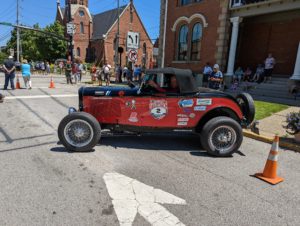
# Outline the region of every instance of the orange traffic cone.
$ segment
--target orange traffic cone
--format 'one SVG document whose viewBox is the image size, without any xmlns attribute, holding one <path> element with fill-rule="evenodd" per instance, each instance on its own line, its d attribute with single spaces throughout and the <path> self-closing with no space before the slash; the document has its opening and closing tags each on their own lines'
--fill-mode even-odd
<svg viewBox="0 0 300 226">
<path fill-rule="evenodd" d="M 19 76 L 17 76 L 16 85 L 15 89 L 16 88 L 17 89 L 21 89 L 20 81 L 19 80 Z"/>
<path fill-rule="evenodd" d="M 270 152 L 264 169 L 263 173 L 258 173 L 254 176 L 269 183 L 273 185 L 275 185 L 283 181 L 284 179 L 285 178 L 278 177 L 277 174 L 277 163 L 278 159 L 279 143 L 279 136 L 276 135 Z"/>
<path fill-rule="evenodd" d="M 55 88 L 54 82 L 52 76 L 51 77 L 50 84 L 49 88 Z"/>
</svg>

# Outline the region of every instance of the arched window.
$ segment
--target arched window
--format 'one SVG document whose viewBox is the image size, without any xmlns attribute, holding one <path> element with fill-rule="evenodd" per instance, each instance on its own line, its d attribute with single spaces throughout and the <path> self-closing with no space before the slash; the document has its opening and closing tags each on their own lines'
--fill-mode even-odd
<svg viewBox="0 0 300 226">
<path fill-rule="evenodd" d="M 181 61 L 185 61 L 187 60 L 188 42 L 188 27 L 187 25 L 183 25 L 180 29 L 178 39 L 178 60 Z"/>
<path fill-rule="evenodd" d="M 84 26 L 83 22 L 80 22 L 80 33 L 82 33 L 83 35 L 84 31 Z"/>
<path fill-rule="evenodd" d="M 80 49 L 81 48 L 77 47 L 77 56 L 80 57 L 81 53 Z"/>
<path fill-rule="evenodd" d="M 202 25 L 200 23 L 196 23 L 193 28 L 192 34 L 191 47 L 191 60 L 196 61 L 196 60 L 200 60 L 200 51 L 201 47 L 202 29 Z"/>
<path fill-rule="evenodd" d="M 145 42 L 143 44 L 143 54 L 146 54 L 147 52 L 147 46 Z"/>
<path fill-rule="evenodd" d="M 83 10 L 80 10 L 79 13 L 79 14 L 82 18 L 85 14 Z"/>
</svg>

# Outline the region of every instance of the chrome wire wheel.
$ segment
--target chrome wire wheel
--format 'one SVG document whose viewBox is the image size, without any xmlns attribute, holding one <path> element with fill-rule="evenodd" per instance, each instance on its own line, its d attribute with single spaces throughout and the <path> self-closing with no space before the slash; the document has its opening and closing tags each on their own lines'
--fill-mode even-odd
<svg viewBox="0 0 300 226">
<path fill-rule="evenodd" d="M 231 151 L 232 148 L 235 144 L 237 140 L 237 134 L 235 130 L 232 127 L 224 125 L 218 127 L 213 130 L 209 138 L 209 144 L 212 148 L 221 153 L 224 154 Z"/>
<path fill-rule="evenodd" d="M 64 132 L 64 136 L 67 142 L 71 145 L 78 148 L 83 147 L 87 145 L 92 141 L 94 134 L 92 126 L 87 122 L 83 120 L 79 119 L 77 119 L 70 121 L 65 127 Z"/>
</svg>

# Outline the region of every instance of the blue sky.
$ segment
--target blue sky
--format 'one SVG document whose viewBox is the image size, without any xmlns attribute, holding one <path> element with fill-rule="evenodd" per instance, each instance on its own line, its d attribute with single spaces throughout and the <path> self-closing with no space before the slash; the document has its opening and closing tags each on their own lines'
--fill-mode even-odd
<svg viewBox="0 0 300 226">
<path fill-rule="evenodd" d="M 48 24 L 53 22 L 55 18 L 56 12 L 56 0 L 20 0 L 21 12 L 20 19 L 20 23 L 30 26 L 36 23 L 39 23 L 41 27 L 45 27 Z M 159 33 L 160 0 L 134 0 L 134 3 L 141 18 L 151 38 L 154 39 L 158 37 Z M 17 0 L 1 0 L 0 17 L 0 22 L 7 22 L 16 23 L 16 5 Z M 117 0 L 89 0 L 89 7 L 92 14 L 96 14 L 117 7 Z M 0 26 L 0 46 L 4 46 L 9 39 L 11 29 L 10 27 Z M 120 0 L 121 5 L 127 4 L 130 0 Z M 65 0 L 61 0 L 62 5 L 64 5 Z"/>
</svg>

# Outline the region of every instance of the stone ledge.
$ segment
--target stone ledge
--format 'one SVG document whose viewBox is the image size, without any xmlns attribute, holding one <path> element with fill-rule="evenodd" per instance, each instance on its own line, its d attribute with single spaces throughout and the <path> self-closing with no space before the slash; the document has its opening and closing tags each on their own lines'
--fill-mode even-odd
<svg viewBox="0 0 300 226">
<path fill-rule="evenodd" d="M 274 139 L 274 138 L 261 135 L 259 135 L 247 130 L 243 130 L 243 132 L 244 136 L 252 139 L 267 143 L 272 144 Z M 298 144 L 291 142 L 287 141 L 286 139 L 281 137 L 280 140 L 279 145 L 280 147 L 285 149 L 294 151 L 300 153 L 300 144 Z"/>
</svg>

